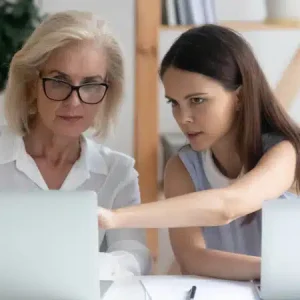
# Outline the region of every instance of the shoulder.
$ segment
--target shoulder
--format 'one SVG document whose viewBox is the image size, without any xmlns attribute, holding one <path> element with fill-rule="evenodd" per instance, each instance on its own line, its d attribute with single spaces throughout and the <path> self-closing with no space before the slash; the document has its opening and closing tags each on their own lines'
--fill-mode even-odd
<svg viewBox="0 0 300 300">
<path fill-rule="evenodd" d="M 189 174 L 189 170 L 191 166 L 196 164 L 199 159 L 198 155 L 199 153 L 195 151 L 188 145 L 186 145 L 179 150 L 177 154 L 172 157 L 171 157 L 167 163 L 165 171 L 167 173 L 175 173 L 172 175 L 179 174 Z"/>
<path fill-rule="evenodd" d="M 18 135 L 7 126 L 0 126 L 0 164 L 8 163 L 11 162 L 16 159 L 17 155 L 22 143 L 22 136 Z"/>
<path fill-rule="evenodd" d="M 175 184 L 178 183 L 180 184 L 180 181 L 191 181 L 191 177 L 189 172 L 186 166 L 183 162 L 179 155 L 180 154 L 177 154 L 169 159 L 166 166 L 165 171 L 164 179 L 165 183 Z"/>
<path fill-rule="evenodd" d="M 3 142 L 1 141 L 6 141 L 8 139 L 16 139 L 21 137 L 19 136 L 11 129 L 7 126 L 3 125 L 1 126 L 0 127 L 0 141 Z"/>
<path fill-rule="evenodd" d="M 174 175 L 187 172 L 187 171 L 181 159 L 180 158 L 179 154 L 174 156 L 169 159 L 166 165 L 165 172 L 166 175 Z"/>
<path fill-rule="evenodd" d="M 189 165 L 198 164 L 199 160 L 199 152 L 201 155 L 201 152 L 194 151 L 191 147 L 190 145 L 187 145 L 183 147 L 178 151 L 178 156 L 184 165 L 188 168 Z"/>
<path fill-rule="evenodd" d="M 137 173 L 135 169 L 134 170 L 135 160 L 130 156 L 125 154 L 118 151 L 112 150 L 112 149 L 101 144 L 89 138 L 84 137 L 86 142 L 88 151 L 88 158 L 91 169 L 94 169 L 97 173 L 96 167 L 106 169 L 106 175 L 125 177 L 125 178 L 129 176 L 137 177 Z"/>
<path fill-rule="evenodd" d="M 117 167 L 122 168 L 133 168 L 135 164 L 135 159 L 130 156 L 121 152 L 117 151 L 114 150 L 108 147 L 101 145 L 98 144 L 97 147 L 100 155 L 103 157 L 109 168 Z"/>
<path fill-rule="evenodd" d="M 195 191 L 194 185 L 191 177 L 186 167 L 178 155 L 177 155 L 170 158 L 167 164 L 165 169 L 164 184 L 164 192 L 166 197 L 172 197 L 184 194 Z"/>
<path fill-rule="evenodd" d="M 262 135 L 262 139 L 263 153 L 267 152 L 270 149 L 274 146 L 282 142 L 287 140 L 287 138 L 281 134 L 274 132 L 268 132 L 270 133 L 265 133 Z"/>
<path fill-rule="evenodd" d="M 296 163 L 297 157 L 297 153 L 296 149 L 294 145 L 288 138 L 281 134 L 277 133 L 266 133 L 262 135 L 262 136 L 263 158 L 262 156 L 261 160 L 278 160 L 283 159 L 288 163 Z"/>
<path fill-rule="evenodd" d="M 263 134 L 263 154 L 259 161 L 257 165 L 257 170 L 261 170 L 263 172 L 269 172 L 274 168 L 273 172 L 272 177 L 275 177 L 276 169 L 281 171 L 280 176 L 282 180 L 288 178 L 289 174 L 293 174 L 295 180 L 296 179 L 295 174 L 297 167 L 297 150 L 293 142 L 288 139 L 288 138 L 278 134 L 268 134 Z M 284 178 L 281 174 L 285 174 Z"/>
</svg>

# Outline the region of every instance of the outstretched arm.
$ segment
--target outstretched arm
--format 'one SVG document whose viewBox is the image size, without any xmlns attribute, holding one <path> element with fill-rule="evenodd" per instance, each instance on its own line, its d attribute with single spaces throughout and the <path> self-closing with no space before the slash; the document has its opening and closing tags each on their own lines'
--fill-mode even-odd
<svg viewBox="0 0 300 300">
<path fill-rule="evenodd" d="M 294 181 L 296 165 L 296 152 L 294 146 L 288 141 L 283 141 L 273 147 L 265 153 L 255 168 L 226 188 L 209 190 L 197 192 L 171 198 L 164 201 L 155 202 L 139 205 L 132 207 L 118 209 L 114 211 L 100 211 L 99 220 L 100 226 L 111 228 L 129 227 L 148 228 L 207 226 L 224 225 L 239 217 L 244 216 L 260 209 L 264 201 L 276 198 L 290 188 Z"/>
</svg>

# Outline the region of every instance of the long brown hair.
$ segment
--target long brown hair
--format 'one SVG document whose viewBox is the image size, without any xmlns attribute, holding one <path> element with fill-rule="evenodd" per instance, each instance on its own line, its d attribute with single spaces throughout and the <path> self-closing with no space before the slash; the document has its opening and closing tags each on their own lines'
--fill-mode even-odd
<svg viewBox="0 0 300 300">
<path fill-rule="evenodd" d="M 265 133 L 276 133 L 282 136 L 293 144 L 297 152 L 297 162 L 295 180 L 298 192 L 300 185 L 300 130 L 298 126 L 291 118 L 277 99 L 271 89 L 261 68 L 258 63 L 250 46 L 238 33 L 228 28 L 216 25 L 204 25 L 189 30 L 184 33 L 177 39 L 163 58 L 160 69 L 160 77 L 162 78 L 166 70 L 172 66 L 184 70 L 203 74 L 216 80 L 222 84 L 228 90 L 233 91 L 240 87 L 239 96 L 241 100 L 241 107 L 237 122 L 239 130 L 238 136 L 239 150 L 239 155 L 246 172 L 254 168 L 263 154 L 262 135 Z M 247 215 L 243 223 L 250 223 L 256 213 Z"/>
</svg>

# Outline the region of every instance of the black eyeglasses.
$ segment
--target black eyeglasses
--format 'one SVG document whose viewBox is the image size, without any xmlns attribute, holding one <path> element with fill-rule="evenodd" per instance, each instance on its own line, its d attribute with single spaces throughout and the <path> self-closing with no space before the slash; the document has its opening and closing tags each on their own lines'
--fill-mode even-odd
<svg viewBox="0 0 300 300">
<path fill-rule="evenodd" d="M 79 98 L 83 103 L 90 104 L 97 104 L 101 102 L 104 98 L 108 89 L 108 84 L 104 83 L 88 83 L 76 86 L 72 85 L 65 81 L 59 79 L 53 78 L 44 77 L 40 79 L 42 79 L 43 85 L 43 89 L 45 94 L 50 100 L 57 101 L 63 101 L 69 98 L 73 91 L 75 90 Z"/>
</svg>

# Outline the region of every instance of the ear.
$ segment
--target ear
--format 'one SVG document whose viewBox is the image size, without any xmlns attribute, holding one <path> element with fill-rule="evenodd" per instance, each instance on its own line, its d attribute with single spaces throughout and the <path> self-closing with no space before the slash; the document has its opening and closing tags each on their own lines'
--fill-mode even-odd
<svg viewBox="0 0 300 300">
<path fill-rule="evenodd" d="M 242 88 L 242 85 L 240 85 L 235 91 L 237 96 L 239 96 L 240 93 Z"/>
<path fill-rule="evenodd" d="M 28 92 L 28 96 L 30 99 L 34 99 L 37 98 L 38 79 L 39 78 L 35 78 L 33 79 L 29 82 L 28 83 L 27 88 Z"/>
</svg>

